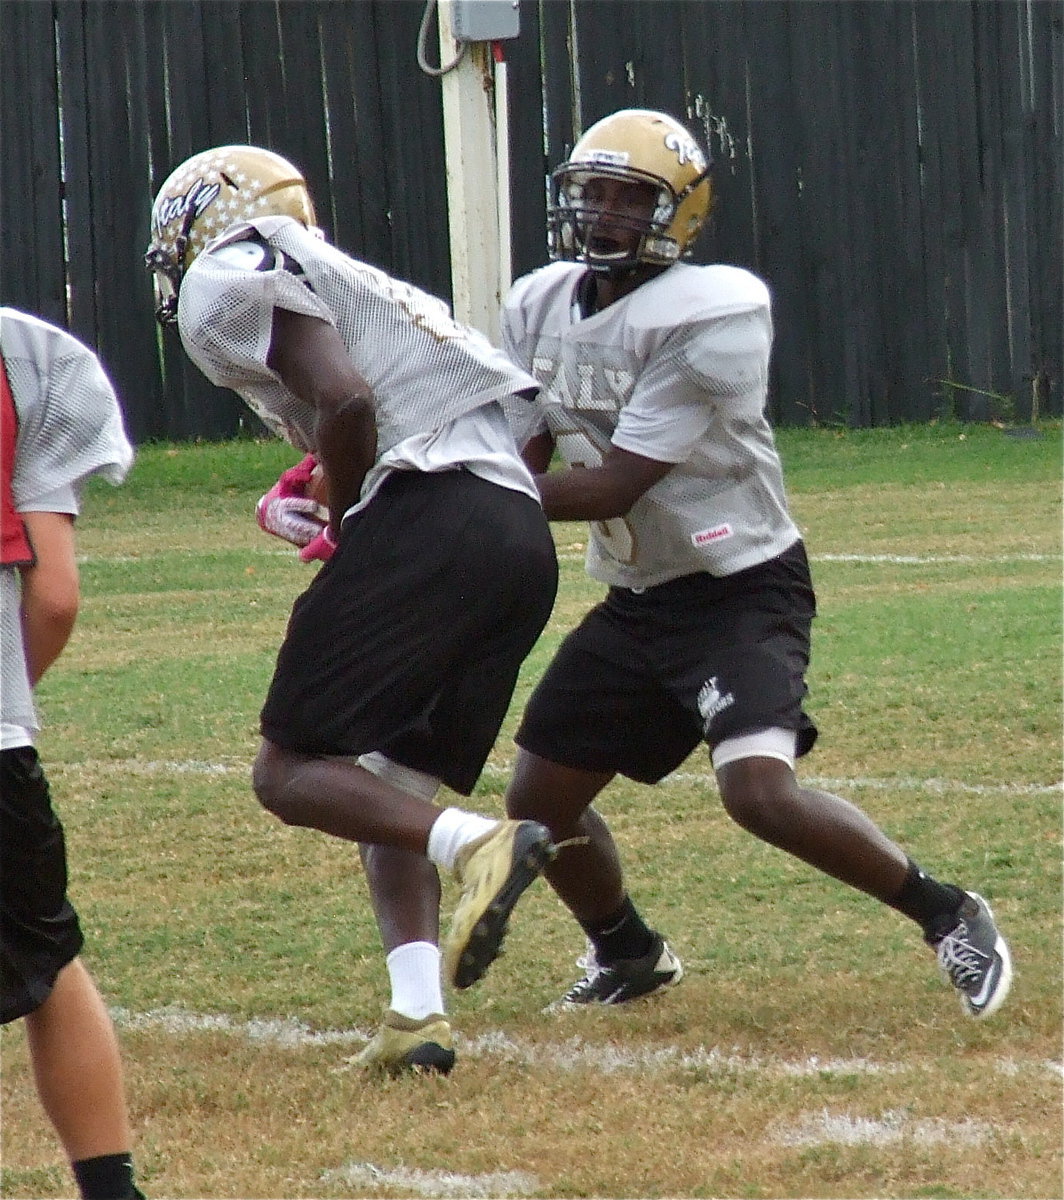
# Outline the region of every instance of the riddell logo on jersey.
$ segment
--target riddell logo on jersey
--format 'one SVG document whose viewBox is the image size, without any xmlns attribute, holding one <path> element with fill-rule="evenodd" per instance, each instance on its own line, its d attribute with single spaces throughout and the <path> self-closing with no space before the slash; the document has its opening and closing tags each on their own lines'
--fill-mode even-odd
<svg viewBox="0 0 1064 1200">
<path fill-rule="evenodd" d="M 731 537 L 733 533 L 732 527 L 728 524 L 723 524 L 719 526 L 692 534 L 691 539 L 693 545 L 699 547 Z"/>
</svg>

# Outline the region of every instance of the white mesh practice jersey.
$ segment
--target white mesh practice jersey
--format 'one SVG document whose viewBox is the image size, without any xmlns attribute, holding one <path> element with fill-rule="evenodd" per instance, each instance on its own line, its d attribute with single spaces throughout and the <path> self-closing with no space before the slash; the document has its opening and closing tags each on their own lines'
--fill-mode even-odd
<svg viewBox="0 0 1064 1200">
<path fill-rule="evenodd" d="M 18 419 L 16 454 L 11 484 L 16 509 L 21 512 L 45 511 L 78 514 L 80 486 L 92 475 L 99 474 L 115 485 L 123 480 L 133 460 L 133 450 L 127 438 L 115 392 L 95 355 L 67 332 L 11 308 L 0 308 L 0 344 Z M 0 746 L 26 745 L 38 727 L 23 653 L 17 568 L 0 567 Z"/>
<path fill-rule="evenodd" d="M 435 431 L 474 409 L 517 393 L 535 394 L 539 385 L 480 334 L 455 322 L 444 302 L 330 246 L 290 217 L 274 217 L 237 225 L 199 254 L 182 281 L 178 311 L 179 329 L 188 355 L 213 383 L 235 390 L 271 429 L 304 451 L 315 451 L 315 410 L 290 392 L 267 364 L 275 307 L 321 318 L 337 327 L 354 363 L 375 393 L 379 457 L 409 437 Z"/>
<path fill-rule="evenodd" d="M 624 518 L 591 522 L 587 561 L 588 574 L 608 584 L 643 589 L 698 570 L 726 576 L 778 555 L 800 537 L 787 509 L 781 466 L 765 411 L 772 330 L 769 290 L 755 275 L 736 267 L 677 264 L 598 313 L 583 319 L 576 301 L 578 285 L 587 269 L 578 263 L 554 263 L 517 281 L 505 303 L 502 324 L 504 345 L 516 362 L 530 369 L 544 387 L 530 420 L 515 406 L 507 406 L 521 445 L 537 432 L 549 431 L 568 465 L 597 466 L 610 445 L 675 466 L 640 498 Z"/>
</svg>

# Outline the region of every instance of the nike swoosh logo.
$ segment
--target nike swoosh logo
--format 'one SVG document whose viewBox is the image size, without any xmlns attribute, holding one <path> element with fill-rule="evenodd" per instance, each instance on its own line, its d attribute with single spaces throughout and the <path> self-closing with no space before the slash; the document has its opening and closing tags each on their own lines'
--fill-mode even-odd
<svg viewBox="0 0 1064 1200">
<path fill-rule="evenodd" d="M 978 993 L 971 997 L 971 1003 L 973 1007 L 980 1008 L 984 1006 L 988 1000 L 1000 974 L 1000 963 L 993 962 Z"/>
</svg>

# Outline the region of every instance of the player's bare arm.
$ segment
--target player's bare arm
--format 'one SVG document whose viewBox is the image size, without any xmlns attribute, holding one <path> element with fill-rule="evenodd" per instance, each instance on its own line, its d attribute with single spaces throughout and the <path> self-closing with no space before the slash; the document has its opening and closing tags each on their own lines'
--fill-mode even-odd
<svg viewBox="0 0 1064 1200">
<path fill-rule="evenodd" d="M 644 457 L 616 447 L 611 447 L 598 467 L 573 467 L 536 475 L 535 479 L 547 518 L 553 520 L 605 520 L 626 515 L 637 500 L 651 487 L 666 475 L 675 464 Z"/>
<path fill-rule="evenodd" d="M 547 472 L 549 468 L 555 445 L 553 437 L 547 432 L 536 435 L 529 439 L 521 453 L 521 457 L 530 471 L 535 475 Z"/>
<path fill-rule="evenodd" d="M 80 598 L 78 571 L 75 558 L 74 519 L 69 514 L 49 512 L 26 512 L 22 514 L 36 558 L 35 564 L 21 569 L 21 609 L 25 655 L 31 686 L 35 686 L 50 665 L 57 659 L 67 643 L 75 624 Z"/>
<path fill-rule="evenodd" d="M 276 308 L 268 363 L 281 377 L 288 389 L 315 408 L 317 415 L 318 454 L 328 486 L 332 530 L 338 531 L 343 514 L 358 500 L 365 475 L 376 460 L 376 427 L 372 388 L 352 364 L 346 346 L 337 330 L 325 320 Z"/>
</svg>

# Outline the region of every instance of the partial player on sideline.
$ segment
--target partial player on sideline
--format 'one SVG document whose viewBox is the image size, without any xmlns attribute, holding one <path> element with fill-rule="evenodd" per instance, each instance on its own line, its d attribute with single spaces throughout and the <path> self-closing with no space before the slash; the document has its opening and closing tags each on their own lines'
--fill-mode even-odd
<svg viewBox="0 0 1064 1200">
<path fill-rule="evenodd" d="M 114 390 L 95 354 L 63 329 L 11 308 L 0 308 L 0 527 L 2 550 L 0 573 L 0 975 L 3 1024 L 24 1018 L 37 1092 L 68 1157 L 83 1200 L 144 1200 L 133 1179 L 131 1132 L 120 1049 L 106 1005 L 80 954 L 84 941 L 79 918 L 67 895 L 67 859 L 63 826 L 53 809 L 49 784 L 34 745 L 39 726 L 33 690 L 64 649 L 76 623 L 81 594 L 74 531 L 84 483 L 97 474 L 113 484 L 122 483 L 134 459 Z"/>
</svg>

